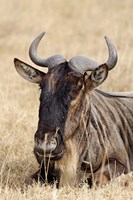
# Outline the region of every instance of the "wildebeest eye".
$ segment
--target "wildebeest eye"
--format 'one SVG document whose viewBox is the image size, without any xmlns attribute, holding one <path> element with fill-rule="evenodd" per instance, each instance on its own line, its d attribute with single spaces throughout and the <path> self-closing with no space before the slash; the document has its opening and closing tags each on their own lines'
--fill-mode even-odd
<svg viewBox="0 0 133 200">
<path fill-rule="evenodd" d="M 81 82 L 75 81 L 70 81 L 66 83 L 65 86 L 65 90 L 73 97 L 74 97 L 78 94 L 82 87 L 82 86 Z"/>
</svg>

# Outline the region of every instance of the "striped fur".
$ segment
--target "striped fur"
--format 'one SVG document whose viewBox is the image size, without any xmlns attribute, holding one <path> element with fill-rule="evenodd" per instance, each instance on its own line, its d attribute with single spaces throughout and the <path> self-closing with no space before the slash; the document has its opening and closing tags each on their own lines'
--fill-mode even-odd
<svg viewBox="0 0 133 200">
<path fill-rule="evenodd" d="M 66 153 L 64 156 L 63 161 L 57 161 L 59 167 L 61 171 L 62 177 L 68 177 L 68 181 L 66 178 L 61 178 L 61 186 L 66 184 L 72 185 L 72 179 L 76 177 L 75 184 L 79 184 L 80 182 L 88 177 L 92 177 L 93 183 L 100 184 L 104 184 L 108 182 L 112 178 L 116 177 L 122 173 L 126 173 L 133 170 L 133 159 L 132 155 L 133 149 L 133 93 L 105 93 L 99 90 L 95 90 L 90 93 L 83 93 L 80 97 L 76 102 L 71 104 L 68 115 L 65 127 L 65 136 L 66 134 L 65 143 L 68 144 L 70 140 L 72 144 L 68 147 L 66 146 Z M 72 153 L 68 153 L 68 149 Z"/>
</svg>

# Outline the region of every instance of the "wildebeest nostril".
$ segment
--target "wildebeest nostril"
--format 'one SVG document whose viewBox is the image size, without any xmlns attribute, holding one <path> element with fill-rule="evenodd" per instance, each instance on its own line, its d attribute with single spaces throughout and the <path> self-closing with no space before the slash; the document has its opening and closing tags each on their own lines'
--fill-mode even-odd
<svg viewBox="0 0 133 200">
<path fill-rule="evenodd" d="M 43 149 L 39 147 L 35 147 L 34 149 L 34 153 L 38 155 L 39 156 L 44 156 L 44 150 Z"/>
</svg>

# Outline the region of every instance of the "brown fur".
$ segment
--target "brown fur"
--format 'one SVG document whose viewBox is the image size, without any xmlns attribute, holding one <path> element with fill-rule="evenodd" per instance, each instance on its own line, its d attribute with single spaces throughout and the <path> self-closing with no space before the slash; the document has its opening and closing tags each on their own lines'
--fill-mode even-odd
<svg viewBox="0 0 133 200">
<path fill-rule="evenodd" d="M 110 116 L 106 114 L 104 107 L 107 105 L 109 109 L 115 108 L 116 101 L 118 101 L 120 105 L 119 105 L 118 109 L 123 110 L 123 106 L 126 102 L 127 107 L 129 101 L 129 109 L 133 107 L 131 103 L 133 99 L 125 100 L 122 98 L 117 98 L 112 96 L 112 98 L 107 98 L 101 95 L 94 91 L 91 96 L 90 96 L 85 93 L 83 88 L 78 97 L 70 106 L 65 128 L 65 144 L 71 141 L 71 145 L 67 146 L 66 144 L 66 151 L 72 152 L 71 153 L 69 158 L 65 152 L 63 160 L 60 160 L 61 165 L 58 167 L 64 169 L 63 176 L 62 178 L 62 169 L 61 172 L 61 180 L 63 179 L 65 185 L 64 173 L 68 177 L 68 169 L 74 165 L 74 170 L 71 177 L 72 178 L 80 182 L 81 180 L 85 179 L 84 176 L 89 177 L 93 177 L 93 184 L 101 185 L 105 184 L 110 180 L 114 178 L 123 173 L 127 173 L 129 171 L 133 169 L 133 166 L 129 163 L 132 163 L 132 159 L 128 153 L 129 149 L 128 144 L 129 144 L 127 134 L 123 128 L 126 128 L 118 116 L 118 113 L 121 117 L 121 111 L 114 112 L 114 118 L 115 122 L 120 123 L 123 130 L 123 134 L 124 142 L 121 137 L 117 129 L 118 123 L 116 126 L 112 124 Z M 88 115 L 91 115 L 91 111 L 97 119 L 94 119 L 95 123 L 102 123 L 97 125 L 97 134 L 93 127 L 91 127 L 91 119 L 88 125 L 86 123 Z M 86 161 L 92 165 L 92 172 L 90 169 L 90 173 L 85 173 L 87 174 L 81 172 L 81 163 Z M 106 123 L 99 118 L 101 114 L 99 113 L 103 113 L 104 119 Z M 100 107 L 97 111 L 93 108 L 93 104 Z M 107 131 L 106 122 L 110 132 L 109 134 Z M 109 103 L 110 101 L 115 104 L 113 106 Z M 126 124 L 128 119 L 129 118 L 124 118 Z M 129 129 L 125 129 L 127 132 L 131 129 L 127 128 Z M 66 167 L 69 163 L 70 167 Z M 102 125 L 102 130 L 100 129 Z M 75 157 L 77 162 L 75 162 Z M 60 184 L 63 185 L 63 182 Z M 77 173 L 77 175 L 74 174 Z"/>
<path fill-rule="evenodd" d="M 77 179 L 77 169 L 79 158 L 75 143 L 72 139 L 68 139 L 65 144 L 66 144 L 66 149 L 64 157 L 60 160 L 55 162 L 57 163 L 56 164 L 57 168 L 59 168 L 61 172 L 61 176 L 59 185 L 60 187 L 66 185 L 66 184 L 73 187 L 74 186 L 76 185 Z"/>
</svg>

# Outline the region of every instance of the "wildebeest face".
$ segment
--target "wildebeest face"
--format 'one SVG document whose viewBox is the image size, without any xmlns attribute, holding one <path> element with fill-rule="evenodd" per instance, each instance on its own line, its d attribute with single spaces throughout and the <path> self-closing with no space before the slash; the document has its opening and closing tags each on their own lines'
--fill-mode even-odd
<svg viewBox="0 0 133 200">
<path fill-rule="evenodd" d="M 63 153 L 64 145 L 64 127 L 67 116 L 68 111 L 70 102 L 75 98 L 76 94 L 77 91 L 81 89 L 82 85 L 82 84 L 79 85 L 80 81 L 81 83 L 80 77 L 77 73 L 73 73 L 71 69 L 68 67 L 67 63 L 63 63 L 48 72 L 40 83 L 41 93 L 40 98 L 39 119 L 38 125 L 38 129 L 35 136 L 35 151 L 39 151 L 39 149 L 45 149 L 45 153 L 47 157 L 50 153 L 53 158 L 55 159 L 60 158 Z"/>
<path fill-rule="evenodd" d="M 71 112 L 69 108 L 73 101 L 79 99 L 79 93 L 82 97 L 86 91 L 91 91 L 95 87 L 101 83 L 107 76 L 108 69 L 106 65 L 102 65 L 91 73 L 91 75 L 87 75 L 86 73 L 83 75 L 73 70 L 69 67 L 67 61 L 49 70 L 46 74 L 36 69 L 17 59 L 15 59 L 15 65 L 17 70 L 20 75 L 29 81 L 35 83 L 39 83 L 41 91 L 40 97 L 39 120 L 38 124 L 38 128 L 35 134 L 35 145 L 34 152 L 39 162 L 43 159 L 45 153 L 45 157 L 51 156 L 51 159 L 60 159 L 62 156 L 65 148 L 65 144 L 64 137 L 65 139 L 64 131 L 65 123 L 68 116 L 68 111 Z"/>
<path fill-rule="evenodd" d="M 69 108 L 70 102 L 74 100 L 82 89 L 84 84 L 83 83 L 84 77 L 80 74 L 74 71 L 68 66 L 67 62 L 61 64 L 52 69 L 49 70 L 47 74 L 46 74 L 35 69 L 25 63 L 21 61 L 16 59 L 15 64 L 18 72 L 25 78 L 31 82 L 39 83 L 41 91 L 40 97 L 39 120 L 38 124 L 38 128 L 35 134 L 35 145 L 34 152 L 39 160 L 44 154 L 47 156 L 51 155 L 51 158 L 55 159 L 59 159 L 62 155 L 65 147 L 64 140 L 64 128 Z"/>
<path fill-rule="evenodd" d="M 46 156 L 51 154 L 52 159 L 59 159 L 63 154 L 65 147 L 65 139 L 67 132 L 67 125 L 65 126 L 67 120 L 71 115 L 71 119 L 75 118 L 72 104 L 76 110 L 81 106 L 83 106 L 83 100 L 80 105 L 81 98 L 84 100 L 83 95 L 88 95 L 91 91 L 105 80 L 109 71 L 116 65 L 117 61 L 117 53 L 115 48 L 111 41 L 106 37 L 105 38 L 108 48 L 109 52 L 109 56 L 107 61 L 105 64 L 101 65 L 94 61 L 86 57 L 82 56 L 78 56 L 71 58 L 67 63 L 62 55 L 55 55 L 48 58 L 40 58 L 37 54 L 37 48 L 40 41 L 44 35 L 42 32 L 32 43 L 29 50 L 29 54 L 32 61 L 39 66 L 48 68 L 48 73 L 44 73 L 17 59 L 14 60 L 15 65 L 16 69 L 21 76 L 29 81 L 33 83 L 39 83 L 41 90 L 40 100 L 39 117 L 38 128 L 35 135 L 35 146 L 34 151 L 36 156 L 39 160 L 45 154 Z M 92 71 L 90 75 L 85 72 Z"/>
</svg>

